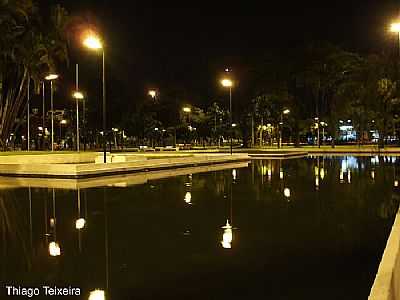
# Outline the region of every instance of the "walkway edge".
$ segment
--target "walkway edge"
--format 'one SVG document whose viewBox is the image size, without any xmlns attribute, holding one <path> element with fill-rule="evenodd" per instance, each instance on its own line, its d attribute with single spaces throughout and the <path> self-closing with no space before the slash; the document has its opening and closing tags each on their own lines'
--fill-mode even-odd
<svg viewBox="0 0 400 300">
<path fill-rule="evenodd" d="M 384 252 L 369 298 L 369 300 L 400 300 L 400 209 L 399 209 Z"/>
</svg>

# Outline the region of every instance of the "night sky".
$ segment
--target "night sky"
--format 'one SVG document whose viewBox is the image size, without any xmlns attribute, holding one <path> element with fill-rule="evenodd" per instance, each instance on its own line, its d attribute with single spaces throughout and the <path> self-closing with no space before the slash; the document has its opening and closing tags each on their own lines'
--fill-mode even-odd
<svg viewBox="0 0 400 300">
<path fill-rule="evenodd" d="M 394 0 L 324 1 L 160 1 L 65 0 L 56 2 L 66 7 L 76 24 L 91 24 L 99 29 L 106 40 L 108 93 L 109 103 L 115 115 L 124 111 L 120 106 L 133 105 L 143 97 L 149 87 L 159 88 L 160 92 L 173 89 L 177 91 L 183 102 L 203 106 L 222 97 L 225 92 L 218 86 L 218 78 L 226 67 L 231 68 L 240 88 L 241 73 L 251 63 L 257 62 L 257 58 L 268 51 L 286 51 L 293 47 L 313 41 L 328 41 L 349 50 L 365 53 L 381 51 L 388 39 L 387 26 L 398 14 L 400 7 L 400 2 Z M 93 99 L 98 97 L 99 85 L 100 58 L 80 48 L 77 42 L 71 42 L 71 66 L 77 62 L 81 65 L 82 89 L 86 88 Z M 64 77 L 65 86 L 73 86 L 73 67 Z M 70 33 L 76 35 L 76 26 Z M 57 1 L 47 1 L 53 4 Z"/>
</svg>

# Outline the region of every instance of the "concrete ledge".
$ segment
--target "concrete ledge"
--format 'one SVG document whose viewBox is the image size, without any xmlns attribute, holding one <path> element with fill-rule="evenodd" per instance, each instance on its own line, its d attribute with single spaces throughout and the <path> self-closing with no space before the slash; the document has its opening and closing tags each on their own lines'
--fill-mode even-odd
<svg viewBox="0 0 400 300">
<path fill-rule="evenodd" d="M 0 175 L 5 176 L 31 177 L 44 178 L 85 178 L 123 174 L 161 170 L 206 165 L 225 163 L 239 161 L 247 161 L 251 158 L 246 154 L 237 154 L 231 155 L 217 154 L 209 155 L 195 155 L 187 156 L 134 161 L 132 162 L 119 162 L 103 164 L 98 164 L 92 163 L 86 164 L 51 164 L 47 163 L 41 164 L 4 164 L 0 165 Z"/>
<path fill-rule="evenodd" d="M 370 295 L 368 299 L 371 300 L 400 300 L 400 209 L 396 216 L 396 218 L 383 255 Z"/>
<path fill-rule="evenodd" d="M 0 164 L 12 164 L 16 165 L 21 164 L 72 164 L 87 163 L 94 162 L 96 157 L 100 155 L 100 152 L 82 152 L 78 153 L 65 153 L 37 154 L 15 155 L 9 155 L 1 156 L 0 154 Z"/>
<path fill-rule="evenodd" d="M 250 162 L 230 162 L 218 164 L 194 167 L 189 167 L 174 169 L 168 169 L 156 171 L 145 172 L 123 175 L 105 176 L 92 178 L 76 179 L 44 178 L 22 177 L 0 177 L 0 189 L 13 189 L 23 187 L 45 188 L 68 189 L 74 190 L 106 186 L 119 187 L 125 187 L 145 183 L 150 180 L 156 180 L 170 177 L 207 172 L 216 171 L 233 168 L 238 169 L 247 167 Z"/>
</svg>

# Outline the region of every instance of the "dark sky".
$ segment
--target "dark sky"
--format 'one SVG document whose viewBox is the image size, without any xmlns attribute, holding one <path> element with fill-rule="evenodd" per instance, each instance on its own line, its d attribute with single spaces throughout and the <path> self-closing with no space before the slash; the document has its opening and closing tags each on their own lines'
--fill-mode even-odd
<svg viewBox="0 0 400 300">
<path fill-rule="evenodd" d="M 271 50 L 285 51 L 289 48 L 315 40 L 325 40 L 339 45 L 347 49 L 362 52 L 379 51 L 388 39 L 387 26 L 400 10 L 400 0 L 296 1 L 248 1 L 161 1 L 143 0 L 139 1 L 81 0 L 65 0 L 60 2 L 76 20 L 97 24 L 105 39 L 107 50 L 107 66 L 110 97 L 115 97 L 115 103 L 133 103 L 144 94 L 148 87 L 158 87 L 161 91 L 173 88 L 181 90 L 182 101 L 199 104 L 209 102 L 215 97 L 221 97 L 222 90 L 218 85 L 218 78 L 225 67 L 230 67 L 240 82 L 240 72 L 250 61 L 254 61 L 261 54 Z M 92 75 L 97 69 L 92 65 L 100 61 L 81 50 L 76 44 L 72 43 L 72 63 L 79 62 L 83 73 L 82 77 L 92 89 L 98 77 Z M 91 93 L 97 98 L 96 92 Z"/>
</svg>

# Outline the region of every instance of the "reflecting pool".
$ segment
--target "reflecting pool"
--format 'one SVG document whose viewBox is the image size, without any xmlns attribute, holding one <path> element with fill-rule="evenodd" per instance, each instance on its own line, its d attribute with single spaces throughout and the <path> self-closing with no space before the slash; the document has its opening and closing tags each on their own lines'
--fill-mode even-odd
<svg viewBox="0 0 400 300">
<path fill-rule="evenodd" d="M 43 188 L 38 181 L 26 181 L 23 187 L 12 187 L 16 180 L 0 179 L 0 260 L 2 291 L 1 300 L 5 294 L 4 285 L 78 287 L 82 288 L 82 296 L 69 299 L 88 299 L 90 292 L 96 290 L 97 299 L 102 299 L 102 291 L 110 299 L 367 299 L 400 201 L 400 160 L 396 157 L 314 157 L 286 160 L 257 160 L 225 169 L 198 173 L 181 171 L 175 175 L 169 171 L 156 175 L 135 175 L 134 179 L 128 176 L 100 181 L 71 184 L 47 180 Z"/>
</svg>

